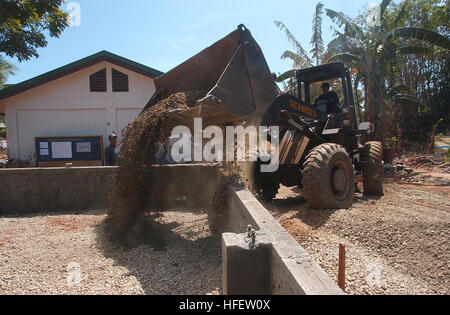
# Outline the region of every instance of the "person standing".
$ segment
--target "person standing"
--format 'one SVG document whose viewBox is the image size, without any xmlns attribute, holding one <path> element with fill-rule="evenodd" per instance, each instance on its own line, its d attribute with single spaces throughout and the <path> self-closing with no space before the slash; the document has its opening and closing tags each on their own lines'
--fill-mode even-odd
<svg viewBox="0 0 450 315">
<path fill-rule="evenodd" d="M 114 134 L 109 135 L 109 141 L 110 143 L 108 147 L 106 148 L 105 153 L 105 166 L 117 166 L 118 164 L 118 156 L 116 152 L 117 147 L 118 137 L 117 135 L 113 133 Z"/>
</svg>

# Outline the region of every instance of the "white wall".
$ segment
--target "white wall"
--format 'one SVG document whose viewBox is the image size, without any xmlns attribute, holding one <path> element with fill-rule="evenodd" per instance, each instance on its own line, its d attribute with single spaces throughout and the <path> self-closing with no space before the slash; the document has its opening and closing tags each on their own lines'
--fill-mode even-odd
<svg viewBox="0 0 450 315">
<path fill-rule="evenodd" d="M 117 108 L 116 111 L 116 117 L 117 125 L 116 129 L 115 129 L 119 136 L 120 140 L 122 136 L 122 130 L 132 121 L 137 117 L 142 110 L 142 108 Z"/>
<path fill-rule="evenodd" d="M 118 133 L 139 114 L 156 90 L 153 79 L 106 62 L 102 62 L 95 65 L 2 101 L 5 107 L 8 143 L 8 152 L 9 158 L 19 158 L 25 160 L 35 161 L 34 137 L 83 136 L 104 135 L 104 146 L 108 146 L 108 135 L 113 131 Z M 107 75 L 108 93 L 101 92 L 91 93 L 89 79 L 90 75 L 107 67 Z M 129 76 L 129 92 L 112 92 L 111 68 L 114 68 Z"/>
</svg>

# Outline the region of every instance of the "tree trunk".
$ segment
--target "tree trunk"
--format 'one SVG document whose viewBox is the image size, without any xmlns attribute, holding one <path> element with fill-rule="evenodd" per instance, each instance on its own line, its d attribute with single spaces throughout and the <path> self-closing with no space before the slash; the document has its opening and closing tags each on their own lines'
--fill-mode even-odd
<svg viewBox="0 0 450 315">
<path fill-rule="evenodd" d="M 367 121 L 372 122 L 375 126 L 375 132 L 372 136 L 373 140 L 383 141 L 383 127 L 381 119 L 381 113 L 385 103 L 384 86 L 383 79 L 380 72 L 380 69 L 374 60 L 371 68 L 369 72 L 367 95 Z"/>
</svg>

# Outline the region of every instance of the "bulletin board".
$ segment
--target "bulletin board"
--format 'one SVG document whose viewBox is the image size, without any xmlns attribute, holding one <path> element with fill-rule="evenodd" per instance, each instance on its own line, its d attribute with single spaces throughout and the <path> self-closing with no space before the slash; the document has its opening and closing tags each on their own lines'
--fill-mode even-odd
<svg viewBox="0 0 450 315">
<path fill-rule="evenodd" d="M 64 166 L 68 163 L 72 163 L 73 166 L 103 166 L 103 136 L 84 136 L 82 137 L 35 137 L 35 143 L 36 161 L 37 167 L 60 167 Z"/>
</svg>

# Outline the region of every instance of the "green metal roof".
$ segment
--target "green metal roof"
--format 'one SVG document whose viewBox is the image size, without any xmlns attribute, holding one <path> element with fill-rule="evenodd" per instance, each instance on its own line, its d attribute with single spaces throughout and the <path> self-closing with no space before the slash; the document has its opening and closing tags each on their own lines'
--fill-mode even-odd
<svg viewBox="0 0 450 315">
<path fill-rule="evenodd" d="M 92 55 L 59 68 L 25 81 L 21 83 L 9 86 L 5 86 L 2 90 L 0 87 L 0 100 L 5 99 L 44 84 L 60 78 L 67 75 L 78 71 L 103 61 L 106 61 L 111 63 L 152 78 L 155 78 L 165 73 L 160 71 L 106 51 L 102 51 Z"/>
<path fill-rule="evenodd" d="M 0 86 L 0 90 L 1 90 L 5 89 L 14 85 L 15 84 L 6 84 L 2 86 Z"/>
</svg>

